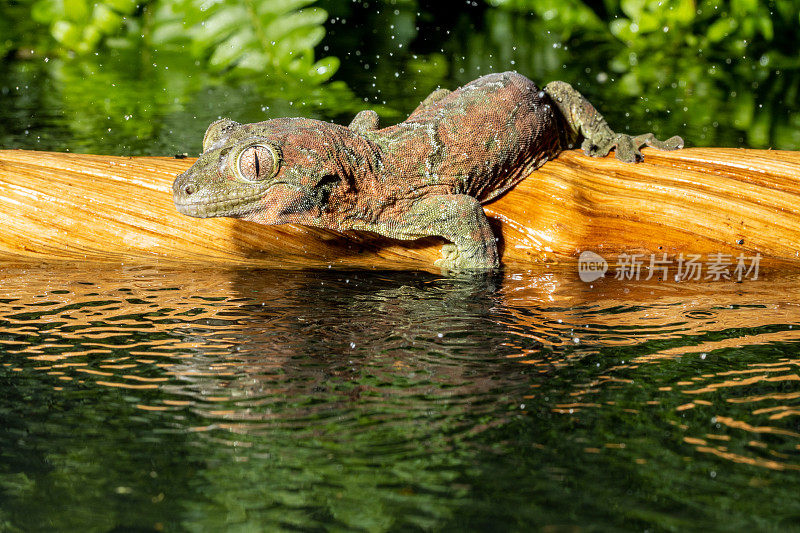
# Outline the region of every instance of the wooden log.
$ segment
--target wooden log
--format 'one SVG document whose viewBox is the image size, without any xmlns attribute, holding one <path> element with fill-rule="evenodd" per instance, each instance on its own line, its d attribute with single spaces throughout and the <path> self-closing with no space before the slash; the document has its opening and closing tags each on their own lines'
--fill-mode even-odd
<svg viewBox="0 0 800 533">
<path fill-rule="evenodd" d="M 546 262 L 573 260 L 584 250 L 593 250 L 606 257 L 624 252 L 645 254 L 716 253 L 755 255 L 800 265 L 800 152 L 791 152 L 714 148 L 661 152 L 646 148 L 644 163 L 624 164 L 611 157 L 592 159 L 572 150 L 549 162 L 499 199 L 484 207 L 499 238 L 503 264 L 518 268 Z M 172 203 L 171 186 L 174 176 L 186 170 L 195 160 L 154 157 L 119 157 L 10 150 L 0 152 L 0 259 L 64 260 L 276 267 L 325 266 L 379 268 L 420 268 L 434 270 L 433 262 L 440 257 L 441 240 L 397 241 L 359 232 L 345 233 L 293 225 L 265 226 L 233 219 L 194 219 L 177 213 Z"/>
</svg>

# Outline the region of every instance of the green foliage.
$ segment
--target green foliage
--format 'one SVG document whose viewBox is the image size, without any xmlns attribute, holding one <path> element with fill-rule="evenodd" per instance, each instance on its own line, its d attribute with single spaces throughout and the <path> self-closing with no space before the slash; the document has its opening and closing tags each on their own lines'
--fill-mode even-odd
<svg viewBox="0 0 800 533">
<path fill-rule="evenodd" d="M 137 10 L 138 4 L 137 0 L 105 0 L 96 2 L 92 0 L 38 0 L 32 7 L 31 16 L 36 21 L 50 26 L 50 32 L 55 41 L 68 50 L 83 54 L 95 51 L 104 39 L 118 33 L 126 20 L 130 16 Z"/>
<path fill-rule="evenodd" d="M 533 74 L 543 73 L 538 79 L 566 78 L 599 103 L 622 98 L 617 107 L 625 116 L 614 116 L 618 111 L 612 107 L 608 109 L 609 118 L 624 123 L 647 119 L 640 109 L 658 114 L 666 133 L 682 131 L 692 144 L 748 145 L 755 147 L 795 148 L 800 145 L 800 113 L 796 112 L 800 81 L 800 27 L 800 3 L 796 0 L 775 0 L 768 2 L 751 0 L 604 0 L 599 18 L 581 2 L 552 5 L 550 1 L 516 0 L 486 0 L 507 10 L 526 11 L 534 15 L 509 22 L 495 16 L 495 23 L 479 39 L 493 34 L 498 24 L 506 27 L 493 42 L 471 47 L 470 51 L 460 51 L 459 56 L 470 54 L 485 58 L 504 49 L 503 41 L 514 44 L 520 71 Z M 580 64 L 598 78 L 582 80 Z M 549 52 L 540 44 L 552 38 L 554 50 Z M 572 50 L 567 54 L 554 53 L 565 44 Z M 562 73 L 553 68 L 553 61 L 563 61 Z M 525 34 L 538 36 L 532 44 L 524 41 Z M 608 80 L 607 92 L 597 88 Z"/>
<path fill-rule="evenodd" d="M 534 14 L 547 23 L 558 28 L 559 32 L 567 36 L 573 31 L 584 32 L 588 30 L 595 31 L 602 30 L 604 25 L 597 15 L 581 0 L 543 0 L 539 1 L 527 0 L 486 0 L 490 5 L 503 8 L 510 11 L 521 12 L 528 12 Z"/>
<path fill-rule="evenodd" d="M 793 0 L 777 0 L 768 4 L 750 0 L 706 0 L 695 4 L 694 0 L 621 0 L 617 7 L 624 16 L 611 22 L 610 32 L 626 46 L 614 57 L 610 68 L 621 75 L 620 86 L 623 92 L 633 95 L 656 91 L 676 83 L 687 94 L 686 107 L 697 121 L 716 128 L 722 117 L 730 116 L 734 127 L 746 131 L 747 143 L 752 146 L 796 146 L 799 138 L 795 125 L 800 118 L 780 111 L 786 108 L 785 101 L 796 102 L 800 78 L 800 58 L 797 54 L 800 38 L 795 21 L 800 13 L 800 2 Z"/>
<path fill-rule="evenodd" d="M 30 9 L 31 20 L 49 27 L 52 41 L 39 47 L 42 54 L 66 52 L 84 56 L 105 48 L 138 48 L 146 56 L 161 49 L 187 51 L 186 60 L 197 59 L 211 72 L 244 75 L 264 73 L 314 84 L 322 83 L 335 73 L 339 65 L 337 57 L 328 57 L 315 62 L 314 48 L 325 35 L 324 23 L 327 19 L 326 11 L 310 6 L 316 0 L 223 0 L 215 2 L 204 0 L 154 0 L 147 2 L 131 0 L 37 0 Z M 0 51 L 12 49 L 14 42 L 0 42 Z M 17 46 L 24 37 L 18 35 Z"/>
<path fill-rule="evenodd" d="M 718 44 L 731 51 L 743 52 L 750 47 L 773 41 L 776 27 L 788 26 L 797 15 L 800 5 L 792 0 L 777 1 L 772 6 L 752 0 L 706 0 L 698 4 L 693 0 L 621 0 L 617 7 L 625 16 L 611 22 L 610 29 L 614 35 L 629 44 L 644 40 L 660 42 L 673 42 L 677 39 L 682 40 L 687 44 L 705 49 L 714 44 Z"/>
<path fill-rule="evenodd" d="M 329 57 L 315 62 L 313 49 L 325 35 L 323 26 L 328 14 L 320 8 L 305 8 L 315 0 L 224 0 L 210 4 L 205 0 L 163 0 L 154 4 L 149 41 L 153 48 L 187 46 L 195 57 L 203 59 L 213 72 L 237 69 L 242 71 L 286 73 L 308 82 L 317 83 L 325 81 L 336 72 L 339 64 L 337 58 Z"/>
</svg>

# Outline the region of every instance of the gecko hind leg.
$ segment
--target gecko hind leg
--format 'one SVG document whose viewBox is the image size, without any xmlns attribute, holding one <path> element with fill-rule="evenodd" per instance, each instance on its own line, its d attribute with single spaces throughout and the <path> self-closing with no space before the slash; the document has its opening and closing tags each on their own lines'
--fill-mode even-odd
<svg viewBox="0 0 800 533">
<path fill-rule="evenodd" d="M 634 136 L 614 132 L 609 126 L 603 117 L 588 100 L 566 82 L 556 81 L 550 83 L 545 87 L 545 91 L 552 99 L 564 118 L 571 131 L 571 136 L 574 140 L 581 135 L 585 138 L 581 147 L 585 154 L 594 157 L 605 156 L 614 148 L 616 158 L 624 162 L 635 162 L 642 161 L 643 157 L 639 149 L 646 145 L 661 150 L 674 150 L 683 147 L 684 143 L 680 136 L 675 136 L 665 141 L 660 141 L 651 133 Z"/>
</svg>

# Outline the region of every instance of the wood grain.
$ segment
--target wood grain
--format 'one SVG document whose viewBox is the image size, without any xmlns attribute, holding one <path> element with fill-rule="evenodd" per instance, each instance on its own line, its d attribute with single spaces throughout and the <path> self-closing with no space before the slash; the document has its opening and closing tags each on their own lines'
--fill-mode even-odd
<svg viewBox="0 0 800 533">
<path fill-rule="evenodd" d="M 621 253 L 746 253 L 800 265 L 800 152 L 791 152 L 713 148 L 661 152 L 647 148 L 643 164 L 624 164 L 611 157 L 594 159 L 571 150 L 550 161 L 502 197 L 484 207 L 501 240 L 502 262 L 517 269 L 539 263 L 571 261 L 585 250 L 594 250 L 604 256 Z M 178 214 L 172 205 L 171 186 L 174 176 L 188 168 L 195 160 L 152 157 L 119 157 L 11 150 L 0 152 L 0 259 L 142 262 L 271 267 L 306 267 L 419 268 L 432 270 L 443 240 L 433 238 L 410 242 L 385 239 L 372 234 L 339 232 L 299 226 L 264 226 L 233 219 L 195 219 Z"/>
</svg>

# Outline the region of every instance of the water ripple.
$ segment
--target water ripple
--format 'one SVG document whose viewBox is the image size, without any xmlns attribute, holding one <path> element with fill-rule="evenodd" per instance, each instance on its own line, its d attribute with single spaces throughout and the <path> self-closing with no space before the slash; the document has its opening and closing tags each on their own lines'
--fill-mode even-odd
<svg viewBox="0 0 800 533">
<path fill-rule="evenodd" d="M 186 485 L 194 496 L 183 503 L 196 511 L 183 524 L 191 529 L 216 523 L 199 497 L 227 510 L 243 505 L 252 516 L 274 517 L 275 508 L 312 528 L 332 520 L 344 527 L 357 527 L 359 519 L 343 510 L 357 498 L 373 498 L 381 511 L 371 511 L 396 527 L 444 524 L 469 507 L 480 487 L 503 482 L 510 488 L 556 494 L 569 476 L 580 477 L 585 469 L 621 469 L 640 478 L 667 472 L 687 496 L 724 472 L 732 490 L 745 493 L 760 483 L 788 483 L 768 476 L 800 469 L 800 320 L 797 277 L 786 276 L 748 284 L 640 284 L 603 280 L 590 286 L 557 269 L 481 279 L 440 278 L 421 273 L 205 271 L 187 272 L 118 267 L 97 271 L 6 266 L 0 284 L 0 377 L 24 398 L 39 398 L 49 389 L 52 404 L 65 404 L 63 423 L 123 448 L 180 439 L 182 452 L 168 456 L 173 477 L 187 459 L 198 465 L 197 482 Z M 0 411 L 10 429 L 36 423 L 54 424 L 51 411 L 14 415 Z M 329 518 L 307 521 L 291 513 L 308 507 Z M 77 464 L 53 449 L 48 462 Z M 94 453 L 109 458 L 115 452 L 98 444 Z M 75 410 L 74 398 L 93 406 L 91 411 Z M 478 466 L 484 462 L 496 473 L 486 478 Z M 269 493 L 248 488 L 268 481 Z"/>
</svg>

